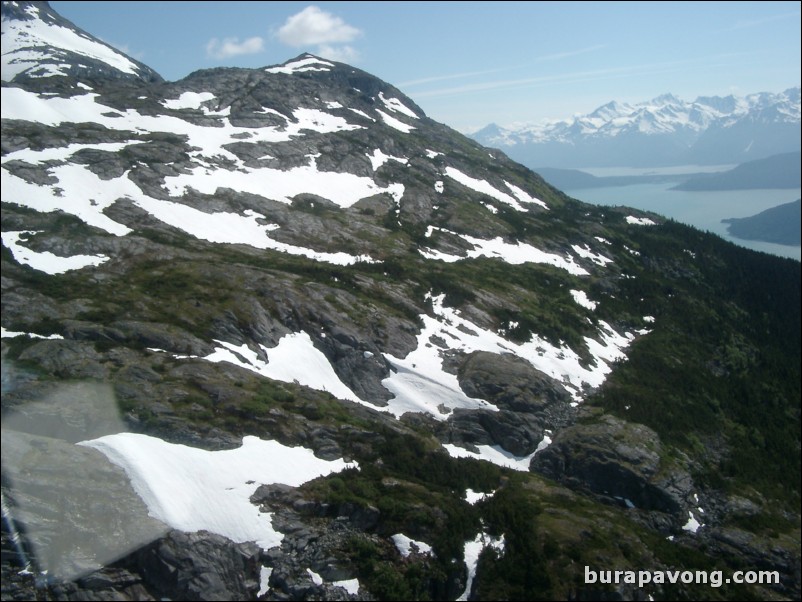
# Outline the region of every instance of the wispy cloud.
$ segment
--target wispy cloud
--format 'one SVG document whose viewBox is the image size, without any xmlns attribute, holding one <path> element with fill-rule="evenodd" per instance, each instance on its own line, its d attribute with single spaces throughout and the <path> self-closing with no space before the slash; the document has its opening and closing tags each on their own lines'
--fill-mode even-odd
<svg viewBox="0 0 802 602">
<path fill-rule="evenodd" d="M 362 31 L 348 24 L 342 19 L 315 6 L 309 6 L 300 12 L 289 17 L 279 29 L 276 35 L 280 42 L 295 48 L 306 46 L 318 46 L 318 53 L 334 60 L 353 60 L 358 54 L 355 49 L 346 45 L 362 35 Z"/>
<path fill-rule="evenodd" d="M 737 22 L 731 26 L 719 31 L 732 31 L 756 27 L 767 23 L 794 18 L 798 21 L 800 17 L 800 11 L 794 11 L 785 13 L 773 15 L 755 19 L 743 20 Z"/>
<path fill-rule="evenodd" d="M 557 83 L 583 83 L 601 80 L 640 76 L 646 74 L 670 73 L 691 68 L 694 63 L 699 63 L 699 66 L 710 67 L 709 60 L 722 60 L 722 56 L 689 60 L 654 63 L 567 73 L 556 75 L 490 81 L 426 91 L 414 94 L 414 98 L 438 97 L 503 89 L 511 89 L 529 87 Z"/>
<path fill-rule="evenodd" d="M 443 81 L 494 74 L 522 68 L 526 65 L 510 65 L 505 67 L 488 70 L 466 72 L 428 77 L 409 81 L 398 84 L 399 87 L 410 87 Z M 606 48 L 606 43 L 585 48 L 541 56 L 534 59 L 535 62 L 542 62 L 558 60 L 593 52 Z"/>
<path fill-rule="evenodd" d="M 453 74 L 434 76 L 404 82 L 397 84 L 400 87 L 409 87 L 431 83 L 442 81 L 493 74 L 511 70 L 519 67 L 515 66 L 509 66 L 507 67 L 488 70 L 466 72 Z"/>
<path fill-rule="evenodd" d="M 541 56 L 534 59 L 539 62 L 553 61 L 572 57 L 594 52 L 606 48 L 606 43 L 585 48 L 569 51 Z"/>
<path fill-rule="evenodd" d="M 216 38 L 210 39 L 206 46 L 206 50 L 207 56 L 217 59 L 225 59 L 240 55 L 255 54 L 264 50 L 264 42 L 263 38 L 257 36 L 241 41 L 237 38 L 226 38 L 222 40 Z"/>
</svg>

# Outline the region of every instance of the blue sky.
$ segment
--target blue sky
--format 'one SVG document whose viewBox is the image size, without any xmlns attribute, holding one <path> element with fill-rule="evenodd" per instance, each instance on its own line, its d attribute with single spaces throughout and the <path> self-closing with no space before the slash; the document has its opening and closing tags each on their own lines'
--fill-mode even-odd
<svg viewBox="0 0 802 602">
<path fill-rule="evenodd" d="M 494 122 L 501 124 L 559 118 L 588 112 L 611 100 L 638 102 L 669 92 L 689 101 L 701 95 L 745 94 L 762 91 L 777 92 L 800 84 L 800 2 L 446 2 L 81 2 L 53 1 L 53 8 L 82 28 L 144 62 L 170 81 L 179 79 L 198 69 L 222 66 L 255 67 L 278 64 L 306 51 L 355 65 L 399 87 L 435 119 L 465 132 Z"/>
</svg>

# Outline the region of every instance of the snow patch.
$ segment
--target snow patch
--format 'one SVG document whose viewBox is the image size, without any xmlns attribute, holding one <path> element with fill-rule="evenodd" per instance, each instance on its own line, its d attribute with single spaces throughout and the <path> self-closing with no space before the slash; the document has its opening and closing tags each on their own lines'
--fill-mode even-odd
<svg viewBox="0 0 802 602">
<path fill-rule="evenodd" d="M 2 233 L 2 240 L 4 245 L 9 248 L 15 260 L 20 263 L 51 275 L 60 274 L 90 266 L 97 266 L 109 260 L 109 257 L 102 255 L 77 255 L 66 257 L 56 255 L 50 252 L 40 252 L 34 251 L 22 245 L 20 241 L 24 242 L 26 236 L 36 234 L 36 231 L 8 231 Z"/>
<path fill-rule="evenodd" d="M 467 601 L 470 596 L 478 565 L 479 556 L 484 548 L 489 547 L 496 549 L 499 553 L 503 553 L 505 546 L 504 535 L 497 539 L 485 533 L 479 533 L 474 540 L 466 541 L 464 545 L 464 557 L 468 575 L 466 583 L 466 587 L 462 594 L 457 598 L 457 601 Z"/>
<path fill-rule="evenodd" d="M 455 458 L 472 458 L 489 462 L 499 466 L 519 471 L 525 472 L 529 472 L 529 465 L 536 452 L 525 456 L 516 456 L 497 445 L 477 445 L 478 452 L 474 452 L 464 448 L 451 444 L 444 444 L 443 446 L 450 455 Z"/>
<path fill-rule="evenodd" d="M 581 247 L 577 245 L 572 245 L 572 248 L 576 254 L 582 258 L 591 260 L 598 265 L 603 266 L 614 261 L 613 260 L 600 254 L 596 254 L 590 249 L 588 245 L 584 245 Z"/>
<path fill-rule="evenodd" d="M 202 359 L 214 362 L 229 362 L 268 378 L 290 383 L 295 382 L 317 390 L 329 392 L 336 397 L 360 403 L 365 403 L 340 380 L 325 355 L 315 347 L 309 335 L 305 331 L 283 336 L 274 349 L 259 345 L 261 353 L 257 353 L 244 344 L 238 346 L 227 342 L 216 340 L 219 345 L 214 352 Z"/>
<path fill-rule="evenodd" d="M 390 537 L 402 557 L 407 558 L 412 552 L 431 555 L 432 553 L 432 549 L 430 545 L 419 541 L 414 540 L 403 534 L 399 533 Z"/>
<path fill-rule="evenodd" d="M 654 221 L 648 218 L 640 218 L 633 216 L 627 216 L 625 221 L 629 224 L 634 225 L 657 225 Z"/>
<path fill-rule="evenodd" d="M 311 449 L 285 446 L 275 441 L 267 441 L 251 436 L 244 436 L 241 447 L 232 450 L 210 451 L 166 442 L 158 438 L 135 433 L 117 433 L 77 444 L 99 450 L 113 463 L 123 468 L 131 481 L 132 486 L 148 507 L 150 515 L 176 529 L 187 532 L 206 530 L 226 537 L 238 543 L 253 541 L 264 549 L 279 545 L 284 536 L 273 528 L 270 513 L 263 513 L 248 499 L 261 484 L 280 483 L 296 487 L 317 477 L 344 470 L 350 466 L 342 460 L 328 461 L 317 458 Z"/>
<path fill-rule="evenodd" d="M 404 133 L 409 133 L 416 128 L 413 126 L 408 125 L 397 119 L 378 109 L 375 110 L 380 116 L 385 123 L 387 125 L 391 127 Z"/>
<path fill-rule="evenodd" d="M 486 493 L 480 492 L 476 492 L 469 488 L 470 489 L 466 489 L 465 499 L 468 504 L 473 505 L 481 501 L 487 500 L 493 496 L 495 492 Z"/>
<path fill-rule="evenodd" d="M 490 240 L 479 239 L 468 235 L 458 234 L 442 228 L 430 227 L 429 232 L 439 231 L 462 238 L 474 247 L 463 256 L 452 255 L 435 250 L 427 249 L 419 249 L 420 254 L 426 258 L 450 263 L 469 258 L 483 257 L 497 258 L 514 265 L 526 263 L 538 263 L 547 264 L 565 270 L 574 275 L 581 276 L 589 275 L 588 271 L 576 264 L 574 258 L 569 255 L 565 257 L 558 255 L 544 252 L 526 243 L 507 243 L 500 237 Z"/>
<path fill-rule="evenodd" d="M 199 92 L 185 91 L 176 99 L 166 99 L 160 103 L 168 109 L 178 110 L 187 109 L 193 109 L 197 110 L 201 108 L 202 103 L 206 102 L 215 98 L 214 94 L 207 92 L 197 93 Z"/>
<path fill-rule="evenodd" d="M 527 209 L 521 205 L 517 199 L 505 193 L 500 191 L 484 180 L 475 179 L 452 167 L 448 166 L 445 170 L 445 175 L 453 179 L 463 185 L 479 193 L 484 194 L 511 206 L 517 210 L 522 211 L 527 211 Z"/>
<path fill-rule="evenodd" d="M 401 157 L 401 158 L 384 154 L 380 149 L 375 149 L 372 155 L 366 155 L 371 162 L 373 170 L 376 171 L 380 167 L 390 160 L 398 162 L 402 164 L 407 165 L 409 161 L 405 158 Z"/>
<path fill-rule="evenodd" d="M 384 98 L 383 92 L 379 92 L 379 98 L 389 110 L 401 113 L 411 118 L 418 119 L 418 116 L 412 110 L 407 107 L 397 98 Z"/>
<path fill-rule="evenodd" d="M 29 333 L 13 331 L 9 331 L 4 327 L 0 327 L 0 338 L 14 338 L 20 336 L 25 336 L 30 338 L 39 339 L 45 339 L 49 340 L 64 339 L 64 337 L 60 335 L 54 334 L 46 336 L 41 335 L 33 333 Z"/>
<path fill-rule="evenodd" d="M 257 594 L 257 597 L 260 597 L 269 592 L 270 588 L 269 584 L 269 580 L 271 576 L 273 571 L 273 567 L 266 567 L 262 566 L 260 569 L 260 588 Z"/>
<path fill-rule="evenodd" d="M 598 302 L 592 301 L 588 298 L 587 294 L 583 291 L 577 290 L 571 290 L 570 292 L 575 302 L 581 306 L 586 308 L 592 311 L 595 310 L 598 305 Z"/>
<path fill-rule="evenodd" d="M 353 596 L 358 595 L 360 586 L 359 580 L 356 578 L 353 579 L 337 581 L 332 582 L 332 585 L 336 587 L 340 587 L 346 590 L 347 593 Z"/>
</svg>

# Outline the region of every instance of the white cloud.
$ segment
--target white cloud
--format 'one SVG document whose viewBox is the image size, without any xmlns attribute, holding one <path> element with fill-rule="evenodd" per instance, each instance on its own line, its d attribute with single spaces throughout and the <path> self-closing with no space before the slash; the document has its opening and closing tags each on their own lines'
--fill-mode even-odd
<svg viewBox="0 0 802 602">
<path fill-rule="evenodd" d="M 240 42 L 238 38 L 228 38 L 221 40 L 214 38 L 209 41 L 206 46 L 206 50 L 207 56 L 217 59 L 224 59 L 240 55 L 253 54 L 263 51 L 264 47 L 264 43 L 263 38 L 257 36 L 246 39 Z"/>
<path fill-rule="evenodd" d="M 277 36 L 282 43 L 294 47 L 313 45 L 341 44 L 351 42 L 363 33 L 360 30 L 347 24 L 342 19 L 322 10 L 315 6 L 309 6 L 297 14 L 290 16 L 278 31 Z"/>
<path fill-rule="evenodd" d="M 358 61 L 360 57 L 359 52 L 351 46 L 346 45 L 342 46 L 333 46 L 324 44 L 319 46 L 316 54 L 322 58 L 345 63 L 350 63 Z"/>
</svg>

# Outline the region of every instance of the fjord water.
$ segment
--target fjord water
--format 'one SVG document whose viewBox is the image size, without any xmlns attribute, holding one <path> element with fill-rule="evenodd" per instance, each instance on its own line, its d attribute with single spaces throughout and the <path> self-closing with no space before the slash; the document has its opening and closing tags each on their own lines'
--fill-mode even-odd
<svg viewBox="0 0 802 602">
<path fill-rule="evenodd" d="M 677 182 L 665 182 L 611 187 L 565 190 L 569 196 L 597 205 L 621 205 L 654 212 L 718 235 L 727 240 L 744 247 L 759 251 L 800 260 L 802 247 L 739 239 L 729 234 L 726 223 L 722 223 L 721 219 L 749 217 L 765 210 L 800 198 L 800 188 L 716 191 L 686 191 L 670 190 Z M 624 174 L 603 173 L 603 175 L 637 175 L 631 172 Z M 582 169 L 587 172 L 602 176 L 590 169 Z"/>
</svg>

